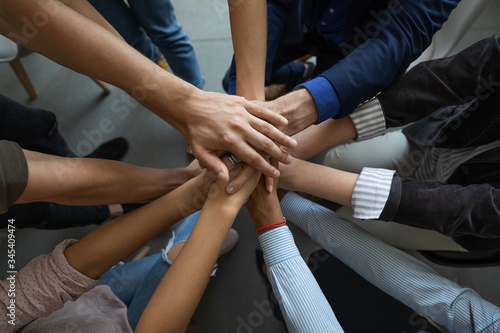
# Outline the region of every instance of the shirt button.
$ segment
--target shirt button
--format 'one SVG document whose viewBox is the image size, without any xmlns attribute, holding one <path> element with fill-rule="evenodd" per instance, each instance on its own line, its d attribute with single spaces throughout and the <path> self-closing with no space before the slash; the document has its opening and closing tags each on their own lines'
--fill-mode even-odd
<svg viewBox="0 0 500 333">
<path fill-rule="evenodd" d="M 320 23 L 323 25 L 324 27 L 326 24 L 324 21 Z"/>
<path fill-rule="evenodd" d="M 329 11 L 330 13 L 334 13 L 334 9 L 332 8 L 330 8 Z"/>
<path fill-rule="evenodd" d="M 308 31 L 307 27 L 304 23 L 302 29 L 304 33 Z"/>
<path fill-rule="evenodd" d="M 462 172 L 466 175 L 469 175 L 470 173 L 470 171 L 468 167 L 464 165 L 462 165 L 461 168 Z"/>
</svg>

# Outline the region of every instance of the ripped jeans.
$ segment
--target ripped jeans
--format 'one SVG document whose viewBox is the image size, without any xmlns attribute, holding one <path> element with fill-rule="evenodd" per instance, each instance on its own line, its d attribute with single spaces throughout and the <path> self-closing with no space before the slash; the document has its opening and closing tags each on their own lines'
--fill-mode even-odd
<svg viewBox="0 0 500 333">
<path fill-rule="evenodd" d="M 178 228 L 173 233 L 171 237 L 167 242 L 162 252 L 138 260 L 120 264 L 115 266 L 102 275 L 101 284 L 108 285 L 116 296 L 125 303 L 128 309 L 127 315 L 130 326 L 134 331 L 142 314 L 151 297 L 162 279 L 172 264 L 167 258 L 167 254 L 174 245 L 187 240 L 199 216 L 200 210 L 186 218 Z M 214 267 L 213 276 L 216 270 Z"/>
</svg>

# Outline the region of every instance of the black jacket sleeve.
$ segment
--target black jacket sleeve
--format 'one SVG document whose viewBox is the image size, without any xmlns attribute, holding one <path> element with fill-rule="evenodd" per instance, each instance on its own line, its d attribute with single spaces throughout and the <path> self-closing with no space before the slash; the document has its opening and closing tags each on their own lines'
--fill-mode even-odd
<svg viewBox="0 0 500 333">
<path fill-rule="evenodd" d="M 385 208 L 381 215 L 381 219 L 408 225 L 415 227 L 434 230 L 446 235 L 454 236 L 473 235 L 485 238 L 500 237 L 500 190 L 488 184 L 477 184 L 465 186 L 443 183 L 435 181 L 410 179 L 408 178 L 400 179 L 396 176 L 392 186 L 394 187 L 401 186 L 400 191 L 391 191 Z M 398 196 L 397 200 L 392 200 L 391 196 Z"/>
</svg>

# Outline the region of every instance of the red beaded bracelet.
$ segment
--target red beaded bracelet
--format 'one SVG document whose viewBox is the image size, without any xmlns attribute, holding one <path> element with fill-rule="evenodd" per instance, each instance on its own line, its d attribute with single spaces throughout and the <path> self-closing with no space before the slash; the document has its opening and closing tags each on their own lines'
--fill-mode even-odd
<svg viewBox="0 0 500 333">
<path fill-rule="evenodd" d="M 267 225 L 262 227 L 256 228 L 254 229 L 257 231 L 279 227 L 286 225 L 286 218 L 284 217 L 282 218 L 284 219 L 278 222 Z"/>
</svg>

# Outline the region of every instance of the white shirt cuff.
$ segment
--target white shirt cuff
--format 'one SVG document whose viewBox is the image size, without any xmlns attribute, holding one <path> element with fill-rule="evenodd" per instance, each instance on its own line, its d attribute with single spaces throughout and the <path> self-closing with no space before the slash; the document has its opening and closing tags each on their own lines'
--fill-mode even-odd
<svg viewBox="0 0 500 333">
<path fill-rule="evenodd" d="M 395 171 L 393 170 L 370 168 L 363 168 L 359 178 L 354 189 L 351 201 L 354 212 L 353 217 L 361 219 L 375 219 L 379 218 L 385 206 L 389 196 Z"/>
</svg>

